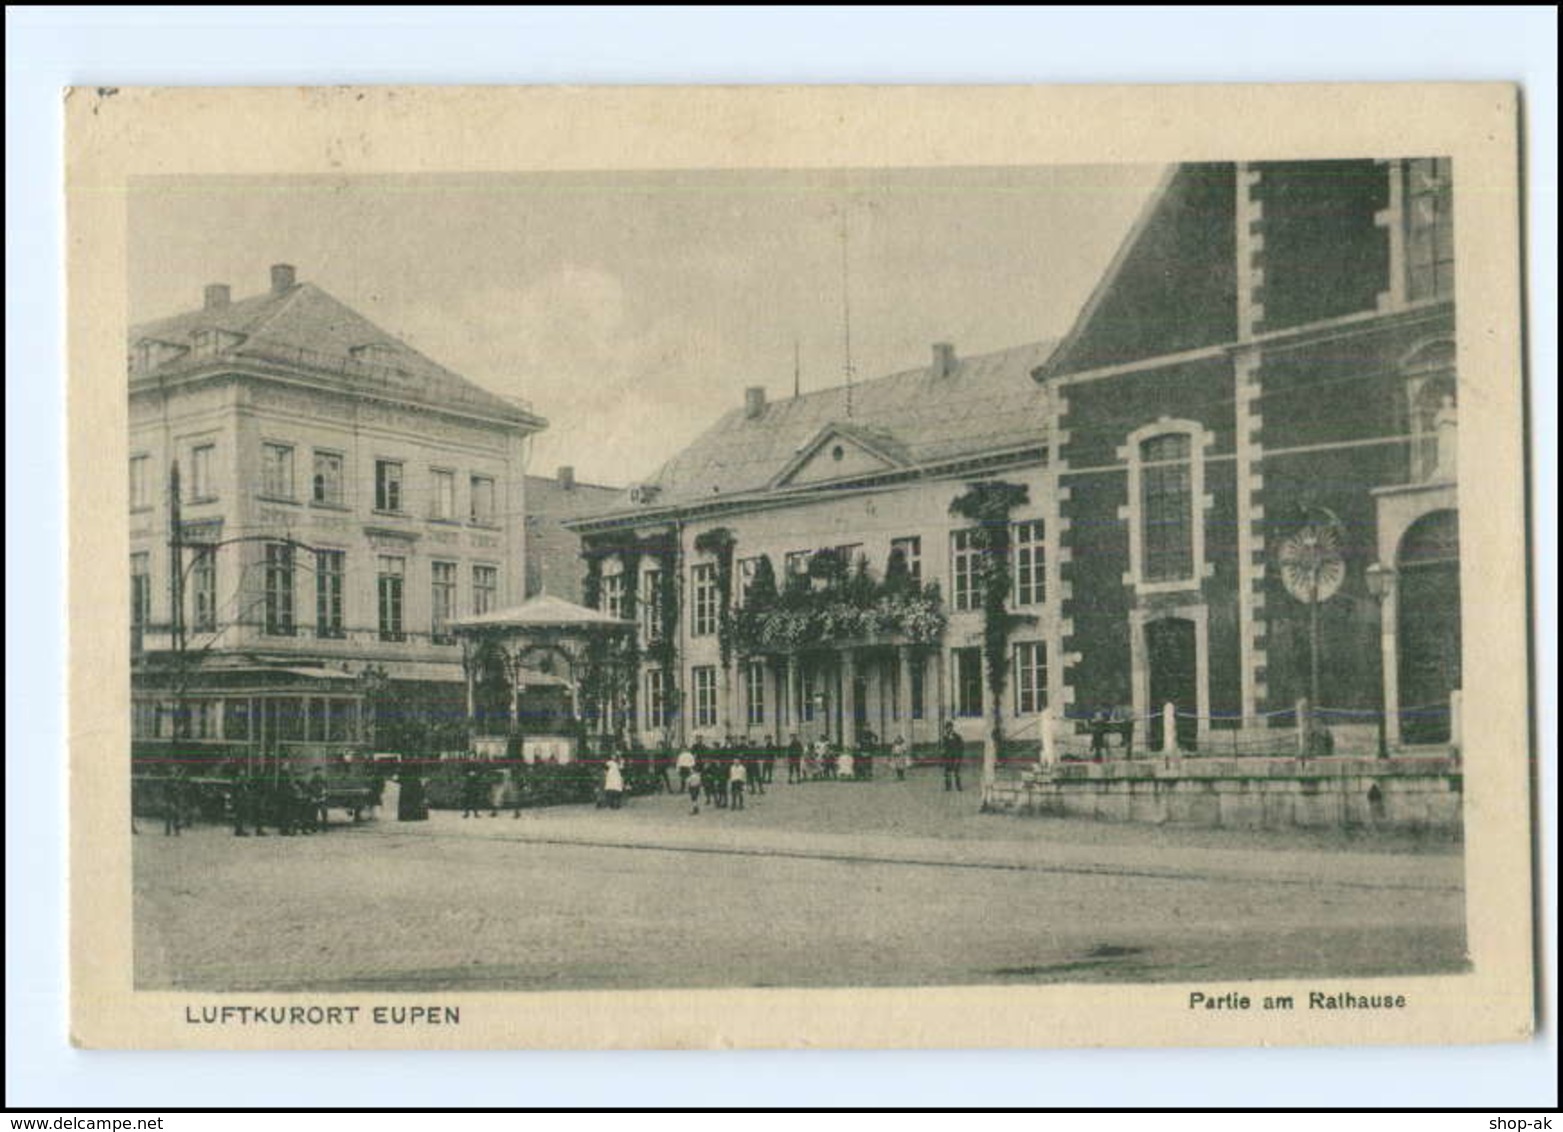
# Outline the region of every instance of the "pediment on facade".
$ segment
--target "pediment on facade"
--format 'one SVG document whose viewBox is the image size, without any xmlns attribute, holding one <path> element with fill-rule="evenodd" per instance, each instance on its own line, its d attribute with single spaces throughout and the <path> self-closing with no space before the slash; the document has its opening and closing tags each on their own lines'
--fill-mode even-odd
<svg viewBox="0 0 1563 1132">
<path fill-rule="evenodd" d="M 844 422 L 837 422 L 825 426 L 780 470 L 772 482 L 771 487 L 795 486 L 857 477 L 895 470 L 907 464 L 899 442 L 890 434 L 865 428 Z"/>
</svg>

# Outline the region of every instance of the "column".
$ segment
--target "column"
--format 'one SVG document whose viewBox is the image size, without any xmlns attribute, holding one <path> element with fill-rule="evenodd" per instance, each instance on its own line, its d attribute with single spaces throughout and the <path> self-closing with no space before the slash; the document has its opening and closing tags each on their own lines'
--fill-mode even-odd
<svg viewBox="0 0 1563 1132">
<path fill-rule="evenodd" d="M 856 688 L 856 658 L 854 649 L 848 648 L 841 652 L 841 714 L 840 739 L 844 746 L 851 746 L 856 740 L 857 699 Z"/>
<path fill-rule="evenodd" d="M 934 707 L 933 717 L 935 734 L 941 734 L 943 724 L 948 717 L 948 688 L 947 690 L 945 651 L 942 646 L 935 649 L 932 654 L 932 681 L 934 692 L 932 699 Z M 929 698 L 925 678 L 925 705 Z"/>
<path fill-rule="evenodd" d="M 1387 745 L 1393 751 L 1401 745 L 1401 725 L 1398 683 L 1398 579 L 1394 571 L 1386 571 L 1385 593 L 1380 602 L 1382 686 L 1382 709 L 1385 715 Z"/>
<path fill-rule="evenodd" d="M 521 681 L 519 658 L 512 658 L 507 655 L 505 659 L 505 668 L 511 682 L 511 694 L 508 707 L 508 734 L 517 734 L 520 716 L 519 705 Z"/>
<path fill-rule="evenodd" d="M 798 730 L 802 716 L 799 694 L 798 661 L 796 655 L 789 654 L 786 660 L 785 676 L 786 688 L 786 700 L 788 707 L 788 721 L 790 729 Z"/>
<path fill-rule="evenodd" d="M 895 653 L 896 675 L 898 686 L 898 695 L 899 713 L 898 724 L 902 735 L 910 745 L 914 741 L 915 722 L 912 716 L 911 683 L 911 666 L 910 649 L 906 646 L 898 646 Z"/>
<path fill-rule="evenodd" d="M 476 730 L 476 699 L 475 695 L 476 683 L 475 661 L 470 647 L 463 643 L 464 659 L 463 667 L 465 680 L 467 733 L 469 738 L 469 747 Z"/>
</svg>

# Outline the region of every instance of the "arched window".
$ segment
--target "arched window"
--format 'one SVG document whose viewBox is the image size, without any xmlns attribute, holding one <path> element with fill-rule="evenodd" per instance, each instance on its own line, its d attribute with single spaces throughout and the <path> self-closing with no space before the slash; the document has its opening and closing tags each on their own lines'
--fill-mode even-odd
<svg viewBox="0 0 1563 1132">
<path fill-rule="evenodd" d="M 1129 465 L 1128 501 L 1119 516 L 1129 524 L 1130 568 L 1124 580 L 1142 592 L 1196 589 L 1205 575 L 1203 513 L 1209 502 L 1203 492 L 1203 450 L 1213 438 L 1197 422 L 1162 420 L 1133 432 L 1118 453 Z"/>
</svg>

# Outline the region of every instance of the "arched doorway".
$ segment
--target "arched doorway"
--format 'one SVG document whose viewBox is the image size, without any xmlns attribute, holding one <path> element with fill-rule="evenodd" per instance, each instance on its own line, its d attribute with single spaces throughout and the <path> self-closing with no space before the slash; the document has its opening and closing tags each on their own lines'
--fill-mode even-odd
<svg viewBox="0 0 1563 1132">
<path fill-rule="evenodd" d="M 1196 626 L 1190 619 L 1166 617 L 1145 623 L 1145 635 L 1149 691 L 1149 732 L 1152 751 L 1164 748 L 1162 708 L 1165 703 L 1173 703 L 1177 712 L 1176 737 L 1178 748 L 1191 751 L 1197 748 L 1199 699 L 1198 692 L 1198 646 Z"/>
<path fill-rule="evenodd" d="M 1413 744 L 1447 743 L 1451 736 L 1449 705 L 1450 693 L 1461 686 L 1461 644 L 1458 515 L 1453 509 L 1432 511 L 1413 522 L 1402 538 L 1397 556 L 1398 586 L 1398 670 L 1402 741 Z"/>
</svg>

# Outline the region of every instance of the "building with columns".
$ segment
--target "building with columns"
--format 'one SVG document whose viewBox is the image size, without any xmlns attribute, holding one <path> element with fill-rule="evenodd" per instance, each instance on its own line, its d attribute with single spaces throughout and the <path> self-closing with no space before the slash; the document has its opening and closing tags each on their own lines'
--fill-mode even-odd
<svg viewBox="0 0 1563 1132">
<path fill-rule="evenodd" d="M 964 360 L 940 345 L 925 368 L 771 403 L 759 389 L 616 506 L 581 522 L 588 604 L 641 619 L 640 678 L 613 710 L 644 740 L 699 733 L 852 735 L 853 724 L 927 743 L 950 718 L 969 741 L 981 737 L 988 678 L 971 525 L 950 515 L 951 502 L 975 481 L 1021 484 L 1027 499 L 1008 516 L 1013 580 L 1004 708 L 1009 736 L 1036 739 L 1044 708 L 1060 719 L 1062 739 L 1078 743 L 1102 711 L 1141 727 L 1139 745 L 1241 753 L 1288 750 L 1302 700 L 1342 751 L 1448 745 L 1457 739 L 1460 650 L 1452 169 L 1440 158 L 1191 164 L 1170 168 L 1064 339 Z M 795 632 L 744 633 L 743 600 L 757 571 L 773 572 L 782 591 L 831 585 L 811 564 L 824 549 L 884 580 L 896 553 L 922 583 L 937 583 L 938 618 L 794 619 Z M 1163 735 L 1165 705 L 1173 705 L 1175 735 Z"/>
<path fill-rule="evenodd" d="M 983 734 L 984 688 L 978 558 L 966 521 L 951 517 L 950 504 L 975 481 L 1024 484 L 1030 499 L 1009 516 L 1016 539 L 1015 608 L 1031 619 L 1012 635 L 1015 663 L 1007 712 L 1017 735 L 1033 727 L 1053 688 L 1046 643 L 1057 613 L 1046 550 L 1047 391 L 1029 377 L 1053 349 L 1042 342 L 964 359 L 948 343 L 933 346 L 929 365 L 876 379 L 772 401 L 758 388 L 649 480 L 622 492 L 617 506 L 571 525 L 583 537 L 588 604 L 639 621 L 639 677 L 603 710 L 646 743 L 699 736 L 850 736 L 865 725 L 884 738 L 932 744 L 944 719 L 953 719 L 970 740 Z M 743 633 L 746 595 L 762 570 L 782 593 L 818 595 L 803 635 Z M 903 568 L 899 593 L 861 603 L 887 612 L 883 616 L 833 615 L 826 592 L 860 570 L 882 587 L 894 556 Z"/>
<path fill-rule="evenodd" d="M 135 741 L 143 751 L 175 738 L 216 755 L 346 750 L 372 745 L 465 743 L 465 674 L 452 620 L 520 603 L 525 596 L 527 439 L 546 424 L 523 403 L 490 392 L 419 353 L 283 265 L 276 265 L 265 291 L 235 300 L 227 285 L 209 285 L 199 308 L 132 328 L 129 345 L 131 639 Z"/>
</svg>

